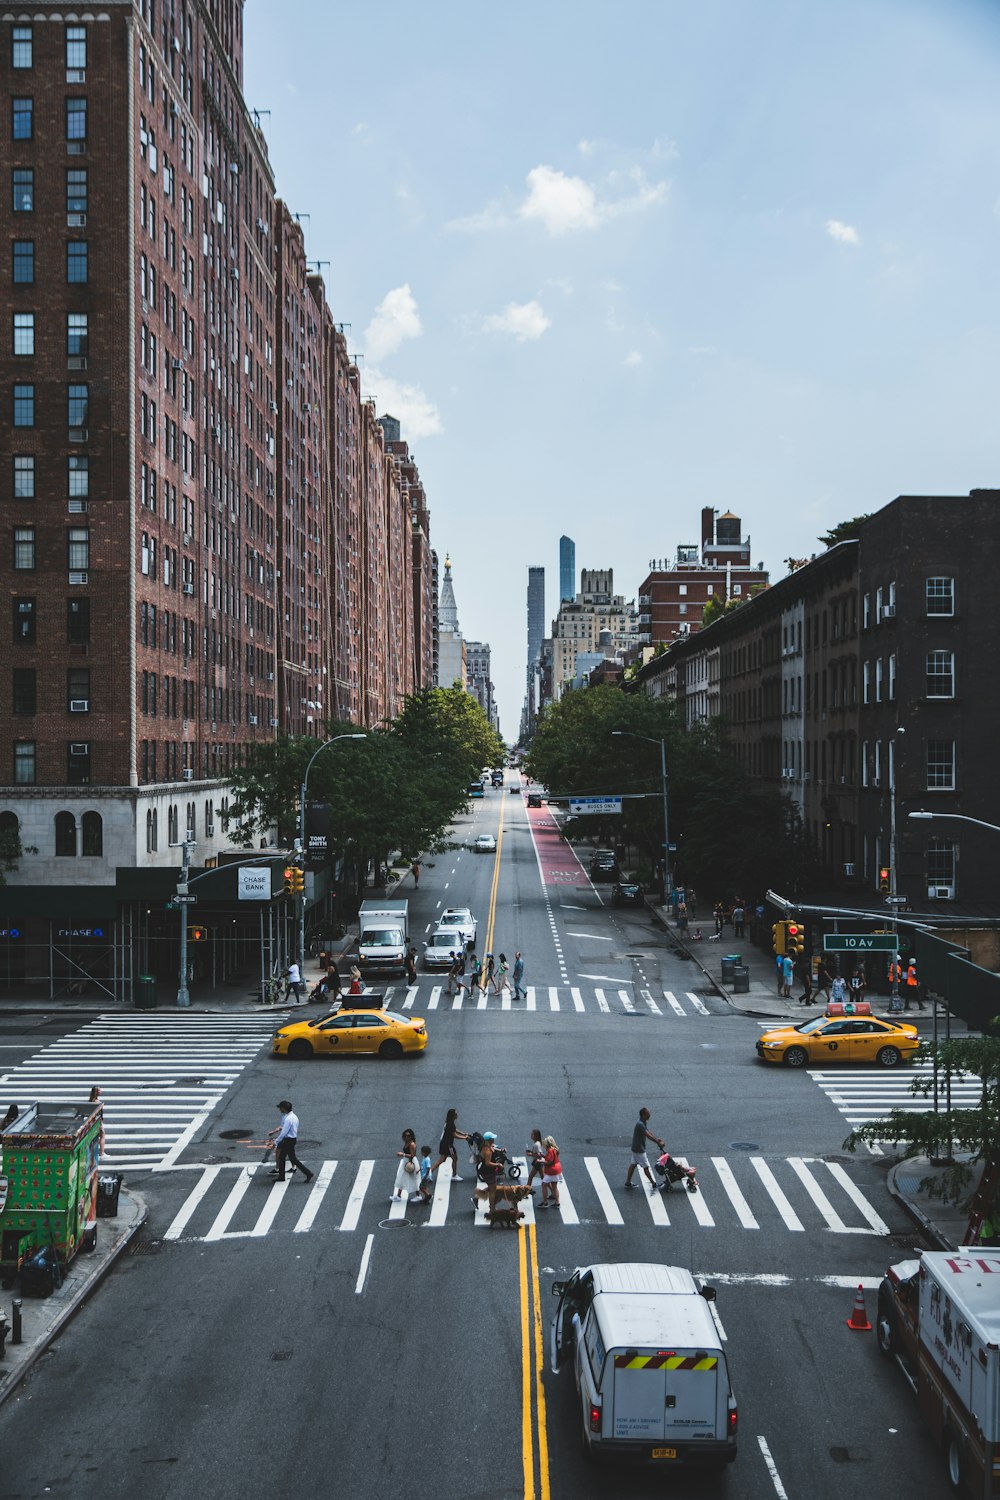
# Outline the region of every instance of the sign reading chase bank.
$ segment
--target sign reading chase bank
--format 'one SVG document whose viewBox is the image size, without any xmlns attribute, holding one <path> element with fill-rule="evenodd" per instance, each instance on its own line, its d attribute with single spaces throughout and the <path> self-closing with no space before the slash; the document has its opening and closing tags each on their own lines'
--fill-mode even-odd
<svg viewBox="0 0 1000 1500">
<path fill-rule="evenodd" d="M 98 926 L 86 926 L 84 927 L 65 927 L 56 929 L 56 937 L 61 940 L 72 940 L 96 938 L 100 939 L 105 937 L 105 930 Z"/>
</svg>

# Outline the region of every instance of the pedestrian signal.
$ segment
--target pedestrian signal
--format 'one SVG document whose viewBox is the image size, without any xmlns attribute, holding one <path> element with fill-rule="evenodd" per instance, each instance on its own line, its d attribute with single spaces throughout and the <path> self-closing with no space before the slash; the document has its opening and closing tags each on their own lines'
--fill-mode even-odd
<svg viewBox="0 0 1000 1500">
<path fill-rule="evenodd" d="M 881 893 L 888 893 L 890 889 L 890 879 L 891 871 L 890 867 L 880 867 L 879 872 L 879 889 Z"/>
<path fill-rule="evenodd" d="M 801 955 L 804 950 L 804 929 L 800 924 L 790 921 L 785 923 L 786 931 L 786 952 L 794 958 Z"/>
<path fill-rule="evenodd" d="M 772 940 L 773 952 L 777 955 L 783 955 L 786 950 L 786 930 L 787 924 L 783 921 L 774 924 L 772 928 Z"/>
<path fill-rule="evenodd" d="M 188 940 L 191 942 L 202 942 L 207 940 L 208 936 L 208 932 L 206 927 L 202 925 L 190 925 L 187 930 Z"/>
</svg>

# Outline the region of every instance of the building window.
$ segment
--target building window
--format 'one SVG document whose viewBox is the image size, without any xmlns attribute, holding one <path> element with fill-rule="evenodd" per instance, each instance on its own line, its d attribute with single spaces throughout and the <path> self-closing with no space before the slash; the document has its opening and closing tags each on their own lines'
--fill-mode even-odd
<svg viewBox="0 0 1000 1500">
<path fill-rule="evenodd" d="M 70 384 L 67 389 L 67 424 L 69 428 L 85 428 L 88 424 L 89 396 L 89 387 L 84 384 Z"/>
<path fill-rule="evenodd" d="M 931 838 L 928 843 L 925 853 L 926 867 L 926 877 L 929 884 L 954 886 L 956 878 L 957 854 L 957 845 L 951 841 L 943 838 Z"/>
<path fill-rule="evenodd" d="M 22 313 L 13 313 L 13 355 L 18 356 L 33 356 L 35 352 L 35 318 L 34 313 Z"/>
<path fill-rule="evenodd" d="M 89 528 L 69 528 L 67 534 L 68 560 L 68 567 L 71 571 L 86 570 L 90 567 Z"/>
<path fill-rule="evenodd" d="M 954 579 L 950 577 L 935 577 L 926 578 L 926 611 L 928 615 L 949 616 L 954 615 Z"/>
<path fill-rule="evenodd" d="M 953 740 L 943 741 L 927 741 L 926 754 L 926 786 L 928 790 L 953 790 L 955 786 L 955 744 Z"/>
<path fill-rule="evenodd" d="M 12 46 L 11 65 L 13 69 L 31 69 L 33 65 L 32 27 L 28 26 L 14 26 L 12 30 Z"/>
<path fill-rule="evenodd" d="M 66 214 L 85 214 L 88 210 L 88 174 L 86 169 L 74 168 L 66 170 Z"/>
<path fill-rule="evenodd" d="M 862 786 L 867 787 L 869 784 L 869 745 L 868 741 L 863 741 L 861 749 L 861 780 Z"/>
<path fill-rule="evenodd" d="M 12 259 L 12 274 L 14 284 L 29 285 L 34 284 L 34 242 L 14 240 L 13 244 Z"/>
<path fill-rule="evenodd" d="M 85 141 L 87 137 L 87 100 L 79 98 L 68 98 L 66 102 L 66 141 Z"/>
<path fill-rule="evenodd" d="M 891 702 L 896 700 L 896 681 L 897 659 L 895 653 L 890 653 L 888 660 L 888 700 Z"/>
<path fill-rule="evenodd" d="M 12 103 L 12 136 L 14 140 L 30 140 L 33 136 L 33 100 L 29 98 L 13 98 Z"/>
<path fill-rule="evenodd" d="M 103 822 L 100 814 L 95 811 L 88 811 L 81 816 L 82 853 L 83 857 L 101 857 L 103 853 Z"/>
<path fill-rule="evenodd" d="M 32 212 L 34 207 L 34 170 L 30 168 L 15 168 L 12 172 L 13 202 L 13 212 Z"/>
<path fill-rule="evenodd" d="M 90 640 L 90 599 L 85 597 L 67 600 L 67 642 L 74 644 L 87 644 Z"/>
<path fill-rule="evenodd" d="M 35 527 L 16 527 L 14 531 L 13 558 L 13 566 L 15 570 L 31 571 L 35 569 Z"/>
<path fill-rule="evenodd" d="M 882 701 L 883 693 L 883 677 L 884 673 L 883 660 L 880 656 L 876 661 L 875 665 L 876 669 L 875 674 L 875 700 L 878 704 Z"/>
<path fill-rule="evenodd" d="M 68 494 L 70 498 L 86 497 L 89 493 L 89 457 L 85 456 L 69 455 L 68 460 Z"/>
<path fill-rule="evenodd" d="M 863 686 L 862 697 L 863 704 L 868 704 L 871 700 L 871 663 L 866 660 L 863 664 L 862 682 Z"/>
<path fill-rule="evenodd" d="M 148 809 L 146 816 L 146 847 L 147 853 L 157 853 L 158 841 L 158 831 L 157 827 L 158 819 L 156 809 Z"/>
<path fill-rule="evenodd" d="M 67 703 L 67 711 L 74 713 L 89 713 L 91 697 L 91 674 L 89 668 L 72 668 L 67 671 L 66 685 Z"/>
<path fill-rule="evenodd" d="M 168 844 L 175 845 L 179 843 L 179 827 L 178 810 L 176 804 L 170 804 L 168 811 Z"/>
<path fill-rule="evenodd" d="M 35 385 L 15 384 L 13 388 L 13 422 L 15 427 L 32 428 L 35 424 Z"/>
<path fill-rule="evenodd" d="M 33 455 L 15 455 L 13 459 L 13 493 L 15 499 L 31 499 L 35 497 L 35 460 Z"/>
<path fill-rule="evenodd" d="M 954 697 L 954 655 L 951 651 L 935 650 L 928 653 L 926 657 L 926 697 L 931 698 L 939 698 L 950 699 Z"/>
<path fill-rule="evenodd" d="M 89 742 L 69 742 L 67 749 L 67 785 L 89 785 L 91 781 L 91 747 Z M 84 818 L 84 853 L 89 852 L 87 848 L 86 818 L 97 814 L 87 814 Z M 95 851 L 100 855 L 102 849 Z"/>
<path fill-rule="evenodd" d="M 872 784 L 875 786 L 881 786 L 881 752 L 882 746 L 880 740 L 875 740 L 873 744 L 874 755 L 872 769 Z"/>
<path fill-rule="evenodd" d="M 20 834 L 20 824 L 16 814 L 12 811 L 0 812 L 0 844 L 7 844 L 9 848 L 16 850 L 19 844 Z"/>
<path fill-rule="evenodd" d="M 35 715 L 37 708 L 36 669 L 14 668 L 12 676 L 12 712 L 16 715 Z"/>
<path fill-rule="evenodd" d="M 55 857 L 76 857 L 77 851 L 76 828 L 76 820 L 74 814 L 67 811 L 63 811 L 56 814 L 54 821 L 55 841 Z"/>
<path fill-rule="evenodd" d="M 18 597 L 12 600 L 12 631 L 14 644 L 33 644 L 36 639 L 36 602 L 34 598 Z"/>
<path fill-rule="evenodd" d="M 68 313 L 67 318 L 67 356 L 86 356 L 88 352 L 88 336 L 89 324 L 88 313 Z"/>
<path fill-rule="evenodd" d="M 66 248 L 66 278 L 68 284 L 85 284 L 88 280 L 88 241 L 69 241 Z"/>
<path fill-rule="evenodd" d="M 31 785 L 35 783 L 36 777 L 36 746 L 34 741 L 17 741 L 14 745 L 14 783 L 21 785 Z"/>
<path fill-rule="evenodd" d="M 87 65 L 87 49 L 86 30 L 83 26 L 69 25 L 66 28 L 65 38 L 66 54 L 65 65 L 68 70 L 85 70 Z"/>
</svg>

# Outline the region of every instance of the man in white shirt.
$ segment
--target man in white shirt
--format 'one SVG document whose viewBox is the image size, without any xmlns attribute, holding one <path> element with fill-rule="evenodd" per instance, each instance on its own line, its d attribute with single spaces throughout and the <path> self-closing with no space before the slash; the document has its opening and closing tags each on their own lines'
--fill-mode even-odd
<svg viewBox="0 0 1000 1500">
<path fill-rule="evenodd" d="M 286 1000 L 289 994 L 294 994 L 296 1004 L 301 1003 L 301 992 L 302 986 L 300 969 L 296 962 L 292 962 L 287 971 Z"/>
<path fill-rule="evenodd" d="M 296 1147 L 299 1128 L 299 1121 L 290 1101 L 282 1099 L 277 1106 L 282 1113 L 282 1124 L 268 1133 L 270 1138 L 274 1139 L 276 1151 L 276 1162 L 273 1174 L 279 1181 L 285 1180 L 285 1164 L 288 1160 L 292 1165 L 293 1173 L 296 1168 L 303 1174 L 303 1180 L 307 1183 L 311 1181 L 314 1174 L 305 1167 L 297 1158 Z"/>
</svg>

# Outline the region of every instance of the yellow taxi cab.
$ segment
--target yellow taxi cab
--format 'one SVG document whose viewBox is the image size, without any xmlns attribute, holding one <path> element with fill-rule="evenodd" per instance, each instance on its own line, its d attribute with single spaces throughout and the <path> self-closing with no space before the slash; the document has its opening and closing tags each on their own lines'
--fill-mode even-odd
<svg viewBox="0 0 1000 1500">
<path fill-rule="evenodd" d="M 319 1056 L 373 1054 L 389 1059 L 424 1050 L 428 1040 L 424 1018 L 401 1015 L 391 1010 L 374 1009 L 340 1010 L 321 1018 L 296 1022 L 280 1028 L 273 1036 L 272 1054 L 298 1060 Z"/>
<path fill-rule="evenodd" d="M 890 1068 L 911 1060 L 921 1042 L 915 1026 L 870 1016 L 834 1017 L 818 1016 L 799 1024 L 763 1032 L 756 1043 L 757 1055 L 764 1060 L 798 1068 L 810 1063 L 865 1063 Z"/>
</svg>

